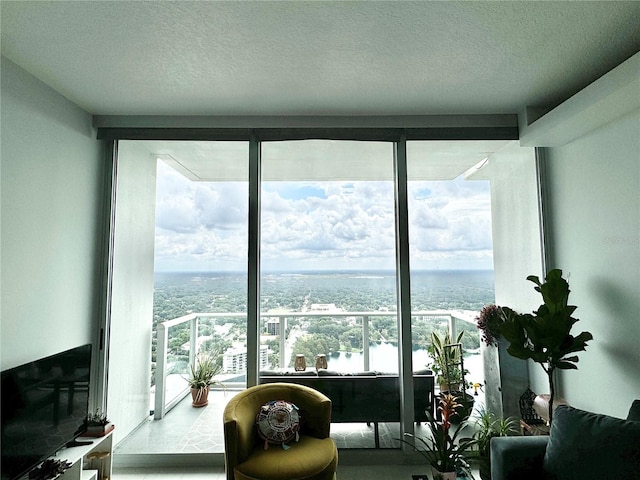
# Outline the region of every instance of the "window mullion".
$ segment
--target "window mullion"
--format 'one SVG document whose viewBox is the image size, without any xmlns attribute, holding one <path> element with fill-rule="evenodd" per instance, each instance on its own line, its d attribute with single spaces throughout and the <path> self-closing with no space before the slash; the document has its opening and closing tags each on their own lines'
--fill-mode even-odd
<svg viewBox="0 0 640 480">
<path fill-rule="evenodd" d="M 414 400 L 412 354 L 410 270 L 409 265 L 409 232 L 408 209 L 407 166 L 406 138 L 404 134 L 396 145 L 394 160 L 395 199 L 396 237 L 396 257 L 398 313 L 399 377 L 401 420 L 401 438 L 406 433 L 413 433 L 414 415 L 413 407 Z M 402 447 L 405 453 L 410 453 L 413 449 L 404 443 Z"/>
<path fill-rule="evenodd" d="M 249 147 L 249 194 L 248 231 L 248 279 L 247 328 L 247 387 L 257 385 L 258 381 L 259 351 L 260 300 L 260 182 L 261 178 L 260 144 L 255 137 L 251 136 Z"/>
</svg>

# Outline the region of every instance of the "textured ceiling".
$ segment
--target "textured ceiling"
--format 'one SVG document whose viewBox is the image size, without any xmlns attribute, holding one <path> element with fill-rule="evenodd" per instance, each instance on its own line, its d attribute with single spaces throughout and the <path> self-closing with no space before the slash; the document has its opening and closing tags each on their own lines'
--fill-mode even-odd
<svg viewBox="0 0 640 480">
<path fill-rule="evenodd" d="M 93 114 L 137 115 L 415 115 L 471 113 L 516 113 L 526 106 L 554 107 L 640 50 L 640 2 L 538 2 L 516 1 L 509 2 L 295 1 L 170 2 L 166 1 L 4 1 L 0 1 L 2 54 Z"/>
</svg>

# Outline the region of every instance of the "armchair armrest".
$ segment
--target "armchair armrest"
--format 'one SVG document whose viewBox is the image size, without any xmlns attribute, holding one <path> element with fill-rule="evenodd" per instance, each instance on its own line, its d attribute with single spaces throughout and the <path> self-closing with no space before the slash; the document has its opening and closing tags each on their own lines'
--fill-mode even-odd
<svg viewBox="0 0 640 480">
<path fill-rule="evenodd" d="M 490 447 L 491 463 L 491 480 L 523 480 L 543 478 L 543 461 L 549 436 L 513 436 L 511 437 L 495 437 L 491 439 Z"/>
</svg>

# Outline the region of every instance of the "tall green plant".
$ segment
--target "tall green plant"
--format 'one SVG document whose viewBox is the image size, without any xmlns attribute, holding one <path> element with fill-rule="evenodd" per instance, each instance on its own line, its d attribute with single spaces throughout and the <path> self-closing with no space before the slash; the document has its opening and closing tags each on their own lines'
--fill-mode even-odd
<svg viewBox="0 0 640 480">
<path fill-rule="evenodd" d="M 462 385 L 464 377 L 468 372 L 467 370 L 463 371 L 459 368 L 460 360 L 462 353 L 461 349 L 455 348 L 444 348 L 448 345 L 461 343 L 464 331 L 459 332 L 454 342 L 447 331 L 442 337 L 439 333 L 434 331 L 431 337 L 431 343 L 427 350 L 432 360 L 430 367 L 436 376 L 439 383 L 447 383 L 449 391 L 451 386 L 455 386 L 455 390 L 459 390 L 464 391 L 469 385 Z"/>
<path fill-rule="evenodd" d="M 507 307 L 502 307 L 504 322 L 500 328 L 500 333 L 510 343 L 507 352 L 517 358 L 530 359 L 541 365 L 548 377 L 550 391 L 549 410 L 549 423 L 552 421 L 555 387 L 554 374 L 556 369 L 577 369 L 578 356 L 570 354 L 586 349 L 586 343 L 594 338 L 590 332 L 583 332 L 575 337 L 570 333 L 572 326 L 579 320 L 572 316 L 577 307 L 567 304 L 570 291 L 568 283 L 562 276 L 562 270 L 554 269 L 548 273 L 543 284 L 536 275 L 526 279 L 536 284 L 535 290 L 541 293 L 544 303 L 532 314 L 519 314 Z"/>
<path fill-rule="evenodd" d="M 400 438 L 399 440 L 410 445 L 425 458 L 430 465 L 440 472 L 453 472 L 459 470 L 463 471 L 472 478 L 468 459 L 470 448 L 478 442 L 473 438 L 457 438 L 467 424 L 465 420 L 454 428 L 450 420 L 455 414 L 458 407 L 457 398 L 449 393 L 441 397 L 438 409 L 441 414 L 442 421 L 437 421 L 427 410 L 429 436 L 425 438 L 406 433 L 405 436 L 412 437 L 420 444 L 412 443 Z"/>
</svg>

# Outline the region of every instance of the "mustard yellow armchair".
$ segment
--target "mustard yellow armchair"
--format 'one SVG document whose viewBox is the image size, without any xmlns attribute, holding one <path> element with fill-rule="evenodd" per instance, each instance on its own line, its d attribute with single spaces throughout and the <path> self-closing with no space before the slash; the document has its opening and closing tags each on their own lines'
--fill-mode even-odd
<svg viewBox="0 0 640 480">
<path fill-rule="evenodd" d="M 223 416 L 225 447 L 225 467 L 227 480 L 334 480 L 338 459 L 337 449 L 333 440 L 329 437 L 331 417 L 331 400 L 323 394 L 309 387 L 286 383 L 271 383 L 251 387 L 241 392 L 231 399 L 225 408 Z M 256 417 L 262 405 L 273 400 L 283 400 L 293 403 L 298 407 L 300 416 L 300 437 L 298 442 L 292 441 L 287 445 L 291 448 L 285 449 L 276 444 L 264 449 L 265 441 L 259 437 L 256 427 Z"/>
</svg>

